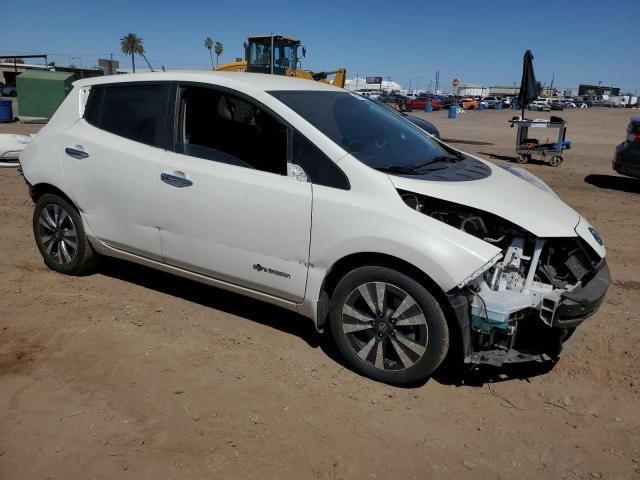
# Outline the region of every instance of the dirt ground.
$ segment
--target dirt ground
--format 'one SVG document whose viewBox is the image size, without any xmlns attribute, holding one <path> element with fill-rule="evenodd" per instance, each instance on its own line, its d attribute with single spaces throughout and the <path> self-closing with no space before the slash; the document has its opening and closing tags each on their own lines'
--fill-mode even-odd
<svg viewBox="0 0 640 480">
<path fill-rule="evenodd" d="M 595 109 L 564 112 L 573 146 L 560 169 L 537 163 L 526 166 L 593 223 L 605 239 L 613 281 L 603 308 L 583 325 L 576 348 L 550 371 L 519 368 L 501 373 L 487 368 L 458 379 L 432 379 L 420 388 L 400 389 L 366 380 L 344 367 L 327 339 L 316 333 L 310 321 L 289 312 L 185 280 L 114 260 L 104 262 L 95 274 L 70 278 L 47 270 L 36 249 L 31 230 L 32 204 L 17 169 L 0 169 L 0 403 L 0 479 L 214 479 L 285 478 L 360 479 L 516 478 L 527 479 L 640 479 L 640 225 L 640 181 L 618 176 L 610 167 L 614 146 L 623 139 L 630 110 Z M 450 121 L 445 112 L 419 113 L 435 123 L 451 144 L 499 163 L 514 156 L 515 131 L 509 128 L 510 111 L 468 112 Z M 38 126 L 0 125 L 0 132 L 35 132 Z"/>
</svg>

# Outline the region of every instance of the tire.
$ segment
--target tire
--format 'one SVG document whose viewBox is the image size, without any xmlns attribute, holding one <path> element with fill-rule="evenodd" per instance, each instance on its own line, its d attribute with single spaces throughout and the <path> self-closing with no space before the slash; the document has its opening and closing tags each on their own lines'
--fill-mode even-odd
<svg viewBox="0 0 640 480">
<path fill-rule="evenodd" d="M 36 201 L 33 218 L 33 231 L 37 246 L 47 266 L 57 272 L 70 275 L 78 275 L 94 267 L 99 259 L 91 246 L 84 230 L 82 220 L 76 208 L 63 198 L 54 194 L 45 194 Z"/>
<path fill-rule="evenodd" d="M 337 348 L 352 369 L 371 379 L 394 385 L 411 385 L 426 381 L 442 362 L 449 349 L 449 333 L 445 317 L 438 302 L 427 289 L 410 277 L 390 268 L 375 266 L 365 266 L 353 270 L 340 280 L 333 293 L 330 305 L 330 329 Z M 380 305 L 384 313 L 380 316 Z"/>
<path fill-rule="evenodd" d="M 519 154 L 516 158 L 516 162 L 519 164 L 525 164 L 529 162 L 530 158 L 530 156 L 528 155 Z"/>
<path fill-rule="evenodd" d="M 560 156 L 553 156 L 550 160 L 550 165 L 553 167 L 559 167 L 561 164 L 563 160 L 564 159 Z"/>
</svg>

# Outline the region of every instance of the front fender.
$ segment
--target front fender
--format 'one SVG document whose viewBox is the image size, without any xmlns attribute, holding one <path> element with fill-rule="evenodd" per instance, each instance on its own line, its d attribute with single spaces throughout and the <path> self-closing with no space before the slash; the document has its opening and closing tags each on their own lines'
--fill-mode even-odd
<svg viewBox="0 0 640 480">
<path fill-rule="evenodd" d="M 314 186 L 313 215 L 308 277 L 304 303 L 301 307 L 301 313 L 315 319 L 316 307 L 324 280 L 334 265 L 342 259 L 355 254 L 372 253 L 390 256 L 415 266 L 435 282 L 444 292 L 448 292 L 481 268 L 499 253 L 500 249 L 466 233 L 409 208 L 400 197 L 387 177 L 378 184 L 377 194 L 373 195 L 364 192 L 327 190 Z"/>
</svg>

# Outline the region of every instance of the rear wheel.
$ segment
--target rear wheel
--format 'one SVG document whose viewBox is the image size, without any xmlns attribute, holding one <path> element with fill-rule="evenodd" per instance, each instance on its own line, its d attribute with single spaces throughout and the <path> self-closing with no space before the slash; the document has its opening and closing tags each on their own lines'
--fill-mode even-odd
<svg viewBox="0 0 640 480">
<path fill-rule="evenodd" d="M 93 267 L 98 259 L 91 246 L 85 233 L 81 219 L 76 209 L 67 201 L 58 195 L 50 194 L 44 194 L 36 203 L 33 219 L 33 231 L 39 251 L 48 267 L 58 272 L 73 275 L 79 274 Z"/>
<path fill-rule="evenodd" d="M 531 157 L 529 156 L 531 155 L 522 154 L 518 154 L 516 158 L 516 162 L 519 164 L 524 164 L 528 163 Z"/>
<path fill-rule="evenodd" d="M 395 385 L 412 384 L 426 380 L 438 367 L 448 351 L 449 335 L 445 317 L 437 301 L 422 285 L 406 275 L 386 267 L 368 266 L 353 270 L 339 282 L 332 297 L 330 311 L 330 324 L 333 337 L 340 352 L 354 370 L 372 379 Z"/>
</svg>

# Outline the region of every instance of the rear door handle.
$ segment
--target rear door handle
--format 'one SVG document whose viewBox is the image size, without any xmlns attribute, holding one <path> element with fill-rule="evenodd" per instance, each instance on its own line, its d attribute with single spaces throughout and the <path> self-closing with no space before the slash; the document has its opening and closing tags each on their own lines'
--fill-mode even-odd
<svg viewBox="0 0 640 480">
<path fill-rule="evenodd" d="M 66 154 L 74 158 L 79 159 L 83 159 L 89 157 L 89 154 L 85 151 L 79 146 L 75 146 L 73 147 L 66 147 L 65 150 Z"/>
<path fill-rule="evenodd" d="M 161 175 L 161 180 L 169 185 L 179 188 L 189 187 L 193 185 L 193 182 L 183 176 L 176 175 L 172 173 L 163 172 Z"/>
</svg>

